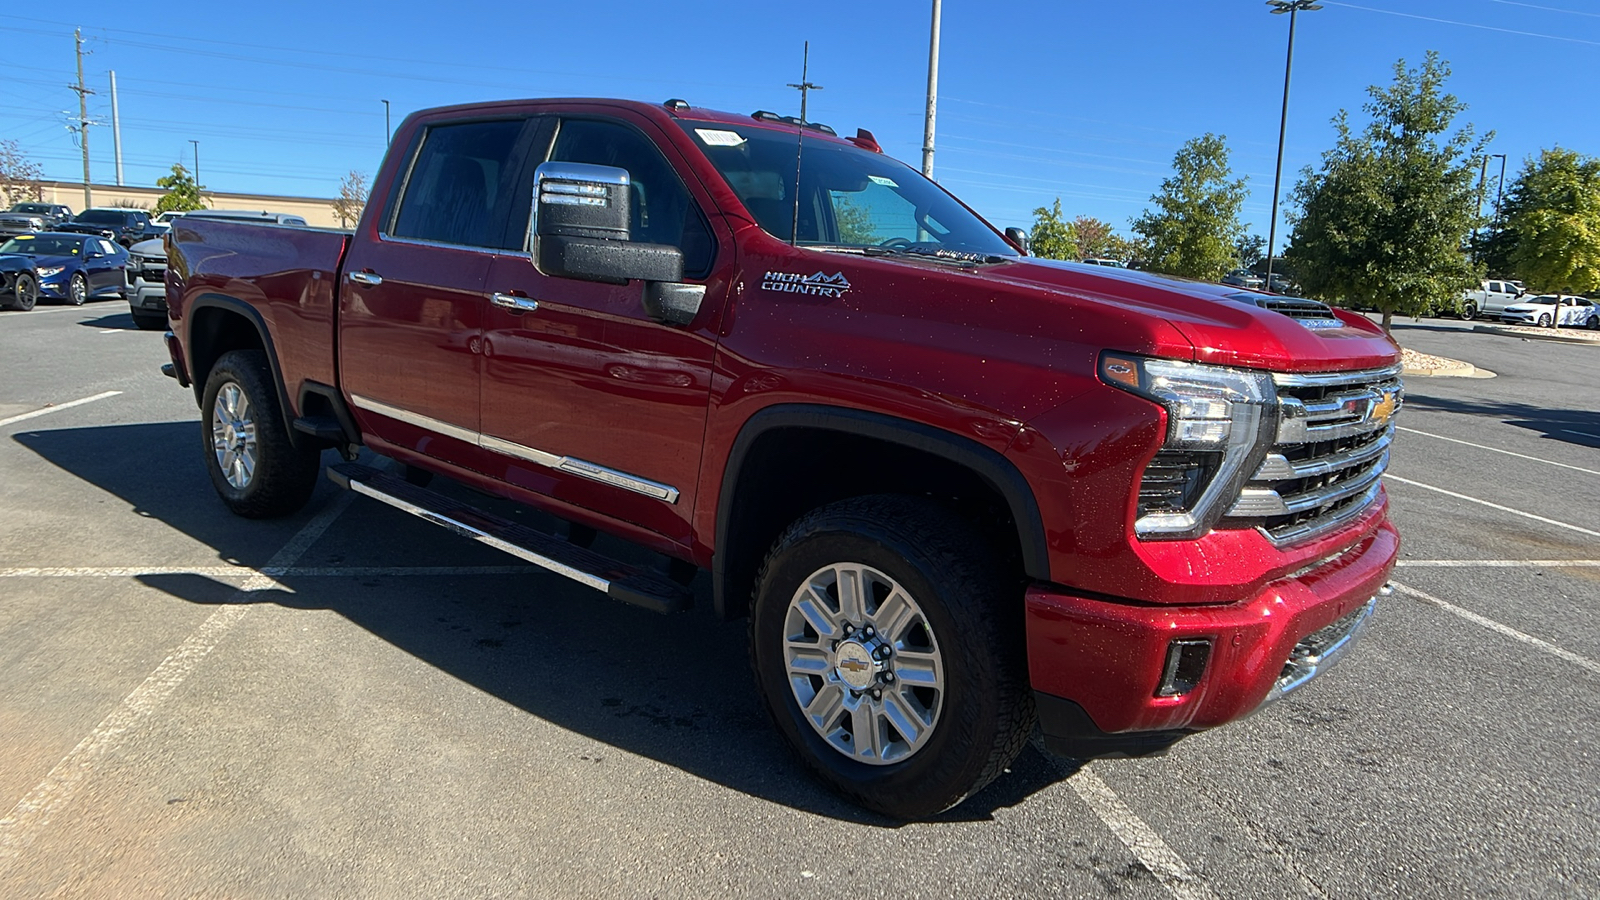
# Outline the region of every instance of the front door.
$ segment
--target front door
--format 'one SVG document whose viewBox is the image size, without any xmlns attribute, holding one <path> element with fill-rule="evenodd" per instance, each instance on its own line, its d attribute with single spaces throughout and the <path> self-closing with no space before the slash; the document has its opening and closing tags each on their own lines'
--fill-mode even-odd
<svg viewBox="0 0 1600 900">
<path fill-rule="evenodd" d="M 549 159 L 626 168 L 632 179 L 632 240 L 678 246 L 685 251 L 685 280 L 709 285 L 698 318 L 687 328 L 655 323 L 642 311 L 642 284 L 612 285 L 543 276 L 534 269 L 527 254 L 497 258 L 490 273 L 487 290 L 538 308 L 492 307 L 485 322 L 482 428 L 484 444 L 501 455 L 499 477 L 513 484 L 644 527 L 684 543 L 689 542 L 716 340 L 714 325 L 727 289 L 726 276 L 714 275 L 714 262 L 731 262 L 731 247 L 717 252 L 699 184 L 693 192 L 644 131 L 650 123 L 570 117 L 560 121 Z"/>
<path fill-rule="evenodd" d="M 434 124 L 423 133 L 396 207 L 379 223 L 377 240 L 355 239 L 345 263 L 339 322 L 341 378 L 364 431 L 383 442 L 467 468 L 483 471 L 478 440 L 482 334 L 488 301 L 484 285 L 496 253 L 503 250 L 505 226 L 516 206 L 525 218 L 530 201 L 515 190 L 530 141 L 527 117 Z"/>
</svg>

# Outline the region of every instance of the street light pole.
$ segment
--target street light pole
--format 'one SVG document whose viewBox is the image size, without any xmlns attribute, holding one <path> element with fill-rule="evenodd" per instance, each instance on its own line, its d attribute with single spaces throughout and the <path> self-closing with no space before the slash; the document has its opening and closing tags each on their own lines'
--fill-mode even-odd
<svg viewBox="0 0 1600 900">
<path fill-rule="evenodd" d="M 1309 11 L 1321 9 L 1320 5 L 1311 0 L 1267 0 L 1267 5 L 1274 7 L 1269 11 L 1275 15 L 1286 13 L 1290 14 L 1290 23 L 1280 126 L 1268 242 L 1266 274 L 1264 289 L 1268 292 L 1272 291 L 1272 273 L 1276 224 L 1281 186 L 1281 178 L 1286 129 L 1297 11 Z"/>
<path fill-rule="evenodd" d="M 933 0 L 930 40 L 929 72 L 927 86 L 925 112 L 925 131 L 922 158 L 922 174 L 931 180 L 933 176 L 933 170 L 939 51 L 941 18 L 941 0 Z"/>
<path fill-rule="evenodd" d="M 390 126 L 390 101 L 386 100 L 381 100 L 385 108 L 386 140 L 386 146 L 392 142 L 392 129 Z"/>
<path fill-rule="evenodd" d="M 198 140 L 190 139 L 189 142 L 193 145 L 194 155 L 194 179 L 196 187 L 196 197 L 198 201 L 201 196 L 201 185 L 199 168 L 198 145 Z"/>
</svg>

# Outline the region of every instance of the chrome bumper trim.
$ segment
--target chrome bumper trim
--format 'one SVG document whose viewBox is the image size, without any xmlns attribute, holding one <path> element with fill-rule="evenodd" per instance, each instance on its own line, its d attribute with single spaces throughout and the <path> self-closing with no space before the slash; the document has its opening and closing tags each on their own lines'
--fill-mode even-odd
<svg viewBox="0 0 1600 900">
<path fill-rule="evenodd" d="M 1359 608 L 1327 626 L 1301 639 L 1292 650 L 1279 677 L 1270 689 L 1260 705 L 1264 707 L 1284 697 L 1334 666 L 1349 650 L 1360 633 L 1371 619 L 1377 603 L 1376 595 Z"/>
</svg>

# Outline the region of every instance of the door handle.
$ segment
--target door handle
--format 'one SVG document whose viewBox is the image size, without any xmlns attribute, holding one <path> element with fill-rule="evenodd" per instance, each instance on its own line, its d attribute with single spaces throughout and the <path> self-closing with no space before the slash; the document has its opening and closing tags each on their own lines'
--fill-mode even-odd
<svg viewBox="0 0 1600 900">
<path fill-rule="evenodd" d="M 382 277 L 374 273 L 368 272 L 350 272 L 347 277 L 349 281 L 358 284 L 370 286 L 382 285 L 383 281 Z"/>
<path fill-rule="evenodd" d="M 539 307 L 537 300 L 530 298 L 501 293 L 494 293 L 491 297 L 491 302 L 495 305 L 509 310 L 515 313 L 521 313 L 537 311 Z"/>
</svg>

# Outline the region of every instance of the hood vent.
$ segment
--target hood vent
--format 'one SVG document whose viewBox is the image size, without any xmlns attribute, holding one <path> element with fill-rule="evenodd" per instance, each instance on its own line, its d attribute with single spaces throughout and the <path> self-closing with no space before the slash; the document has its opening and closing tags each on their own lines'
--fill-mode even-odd
<svg viewBox="0 0 1600 900">
<path fill-rule="evenodd" d="M 1252 293 L 1239 293 L 1230 296 L 1231 299 L 1246 303 L 1293 318 L 1309 329 L 1325 329 L 1342 327 L 1344 323 L 1335 316 L 1331 308 L 1322 303 L 1308 299 Z"/>
</svg>

